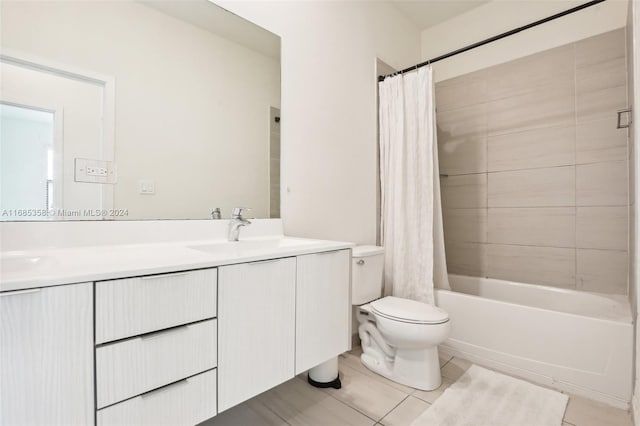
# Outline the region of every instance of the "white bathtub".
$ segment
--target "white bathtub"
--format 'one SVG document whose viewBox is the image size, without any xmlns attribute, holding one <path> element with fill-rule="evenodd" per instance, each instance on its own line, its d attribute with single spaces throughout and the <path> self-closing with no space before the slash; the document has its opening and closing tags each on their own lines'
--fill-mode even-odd
<svg viewBox="0 0 640 426">
<path fill-rule="evenodd" d="M 448 312 L 452 322 L 452 335 L 440 348 L 439 352 L 467 359 L 473 362 L 561 390 L 603 401 L 615 406 L 627 408 L 631 398 L 632 384 L 633 327 L 629 303 L 626 297 L 582 292 L 499 280 L 453 275 L 449 275 L 452 291 L 436 289 L 436 304 Z"/>
</svg>

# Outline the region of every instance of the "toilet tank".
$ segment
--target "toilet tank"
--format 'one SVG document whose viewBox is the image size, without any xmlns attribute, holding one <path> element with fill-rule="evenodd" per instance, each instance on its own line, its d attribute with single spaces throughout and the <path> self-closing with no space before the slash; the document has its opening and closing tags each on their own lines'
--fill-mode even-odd
<svg viewBox="0 0 640 426">
<path fill-rule="evenodd" d="M 352 305 L 361 305 L 382 297 L 383 292 L 383 277 L 384 255 L 384 248 L 376 246 L 357 246 L 352 249 Z"/>
</svg>

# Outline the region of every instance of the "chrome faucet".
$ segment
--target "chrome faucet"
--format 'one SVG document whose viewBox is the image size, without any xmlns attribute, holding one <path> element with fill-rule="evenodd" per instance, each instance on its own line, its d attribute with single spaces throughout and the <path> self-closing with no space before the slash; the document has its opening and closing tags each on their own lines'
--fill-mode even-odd
<svg viewBox="0 0 640 426">
<path fill-rule="evenodd" d="M 251 221 L 247 220 L 242 217 L 242 212 L 247 211 L 251 208 L 237 207 L 232 209 L 231 218 L 229 223 L 228 234 L 228 241 L 238 241 L 240 227 L 251 225 Z"/>
</svg>

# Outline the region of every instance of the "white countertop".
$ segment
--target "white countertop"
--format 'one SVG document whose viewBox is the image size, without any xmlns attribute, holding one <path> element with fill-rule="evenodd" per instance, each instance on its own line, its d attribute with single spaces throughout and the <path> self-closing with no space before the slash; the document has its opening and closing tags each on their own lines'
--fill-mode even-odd
<svg viewBox="0 0 640 426">
<path fill-rule="evenodd" d="M 140 244 L 127 244 L 29 250 L 19 251 L 5 251 L 1 252 L 0 291 L 8 291 L 75 283 L 96 281 L 214 267 L 218 266 L 351 248 L 355 246 L 353 243 L 272 236 L 242 239 L 238 242 L 228 242 L 224 240 L 205 240 Z"/>
</svg>

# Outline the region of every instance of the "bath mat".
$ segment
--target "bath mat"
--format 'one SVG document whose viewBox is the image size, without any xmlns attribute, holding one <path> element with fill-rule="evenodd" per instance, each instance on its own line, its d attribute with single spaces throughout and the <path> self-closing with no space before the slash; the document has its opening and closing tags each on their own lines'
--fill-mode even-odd
<svg viewBox="0 0 640 426">
<path fill-rule="evenodd" d="M 473 365 L 453 384 L 423 413 L 410 426 L 516 426 L 561 426 L 568 399 L 567 395 Z"/>
</svg>

